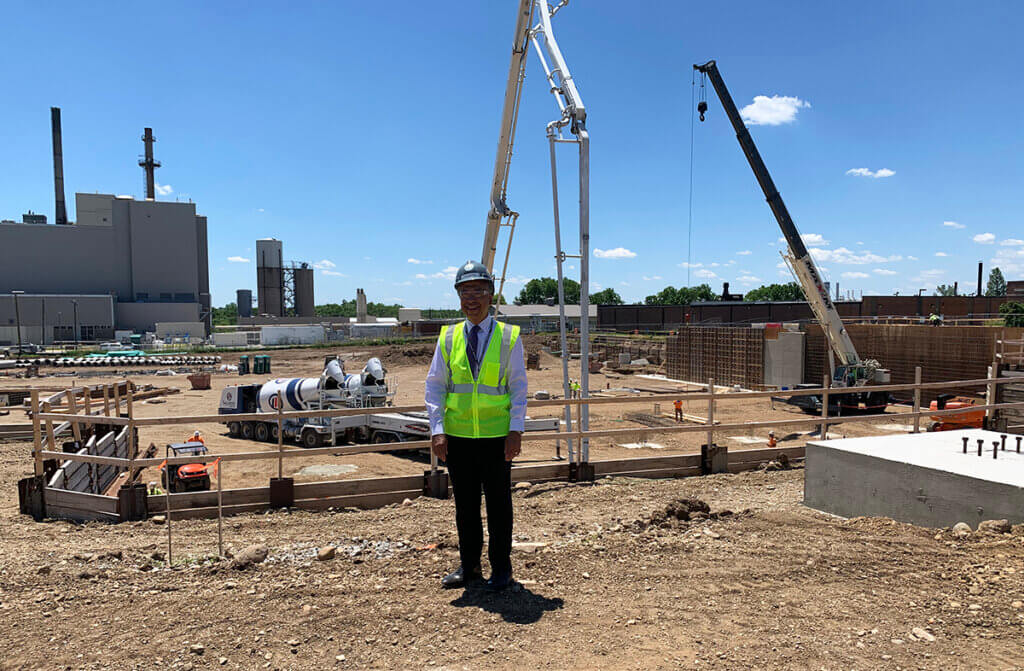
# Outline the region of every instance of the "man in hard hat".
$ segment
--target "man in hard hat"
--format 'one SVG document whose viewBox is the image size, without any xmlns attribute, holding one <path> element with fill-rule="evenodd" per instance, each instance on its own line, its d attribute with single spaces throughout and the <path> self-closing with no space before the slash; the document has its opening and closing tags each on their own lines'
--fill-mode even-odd
<svg viewBox="0 0 1024 671">
<path fill-rule="evenodd" d="M 682 402 L 681 398 L 674 401 L 675 419 L 676 421 L 681 423 L 683 421 Z"/>
<path fill-rule="evenodd" d="M 488 553 L 492 574 L 486 585 L 496 591 L 512 585 L 511 547 L 513 518 L 510 475 L 511 461 L 520 454 L 527 399 L 527 379 L 519 327 L 498 322 L 488 314 L 495 290 L 491 273 L 480 263 L 468 261 L 456 271 L 455 285 L 466 320 L 442 328 L 425 384 L 425 402 L 430 416 L 432 452 L 446 462 L 453 485 L 461 566 L 442 580 L 443 587 L 460 587 L 481 579 L 483 535 L 480 507 L 481 488 L 486 499 L 488 523 Z"/>
<path fill-rule="evenodd" d="M 200 443 L 205 445 L 205 442 L 200 432 L 201 431 L 196 430 L 191 436 L 183 441 L 185 443 Z"/>
</svg>

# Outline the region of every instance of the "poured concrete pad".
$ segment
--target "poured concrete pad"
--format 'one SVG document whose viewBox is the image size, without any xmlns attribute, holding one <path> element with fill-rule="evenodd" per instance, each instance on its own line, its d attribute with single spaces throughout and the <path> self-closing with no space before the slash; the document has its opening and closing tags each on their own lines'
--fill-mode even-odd
<svg viewBox="0 0 1024 671">
<path fill-rule="evenodd" d="M 294 474 L 300 476 L 325 477 L 343 475 L 355 472 L 359 468 L 351 464 L 318 464 L 304 467 Z"/>
<path fill-rule="evenodd" d="M 648 441 L 648 442 L 629 443 L 619 444 L 616 446 L 628 449 L 641 449 L 645 448 L 656 449 L 664 449 L 664 445 Z"/>
<path fill-rule="evenodd" d="M 968 430 L 807 442 L 804 505 L 844 517 L 867 516 L 886 516 L 900 521 L 932 527 L 948 527 L 962 521 L 974 526 L 985 519 L 1006 519 L 1013 523 L 1024 523 L 1024 454 L 1016 454 L 1016 436 L 1008 435 L 1006 448 L 993 460 L 993 441 L 999 441 L 1001 433 L 973 429 Z M 977 456 L 977 441 L 983 439 L 983 456 Z M 963 436 L 968 437 L 968 453 L 963 453 Z"/>
</svg>

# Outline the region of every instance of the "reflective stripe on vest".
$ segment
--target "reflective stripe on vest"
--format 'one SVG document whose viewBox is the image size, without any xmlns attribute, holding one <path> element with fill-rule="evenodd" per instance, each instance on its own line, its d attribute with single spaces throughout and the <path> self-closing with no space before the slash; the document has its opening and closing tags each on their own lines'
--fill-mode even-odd
<svg viewBox="0 0 1024 671">
<path fill-rule="evenodd" d="M 439 339 L 447 371 L 447 390 L 444 419 L 445 434 L 473 438 L 500 437 L 508 434 L 510 422 L 510 390 L 508 384 L 511 354 L 519 334 L 519 327 L 496 322 L 480 365 L 477 378 L 473 377 L 466 351 L 466 341 L 463 323 L 443 327 Z"/>
</svg>

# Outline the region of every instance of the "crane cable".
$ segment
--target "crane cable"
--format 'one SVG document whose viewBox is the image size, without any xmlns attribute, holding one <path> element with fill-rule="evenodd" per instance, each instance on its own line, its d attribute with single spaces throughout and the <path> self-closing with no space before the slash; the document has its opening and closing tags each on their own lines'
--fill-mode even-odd
<svg viewBox="0 0 1024 671">
<path fill-rule="evenodd" d="M 686 286 L 690 287 L 690 274 L 692 263 L 692 253 L 693 191 L 694 138 L 694 112 L 695 82 L 695 74 L 691 75 L 691 100 L 690 149 L 689 172 L 688 221 L 687 260 L 687 279 Z"/>
</svg>

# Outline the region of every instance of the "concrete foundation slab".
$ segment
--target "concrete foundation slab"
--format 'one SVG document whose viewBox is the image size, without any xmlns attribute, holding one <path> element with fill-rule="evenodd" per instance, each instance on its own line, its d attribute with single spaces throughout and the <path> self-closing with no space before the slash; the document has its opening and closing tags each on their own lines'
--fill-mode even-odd
<svg viewBox="0 0 1024 671">
<path fill-rule="evenodd" d="M 1024 455 L 1016 452 L 1016 436 L 1007 435 L 1006 448 L 993 457 L 994 443 L 1002 444 L 1001 433 L 973 429 L 969 430 L 807 442 L 804 505 L 844 517 L 865 516 L 886 516 L 900 521 L 931 527 L 949 527 L 961 521 L 976 526 L 985 519 L 1006 519 L 1015 524 L 1024 522 Z M 978 439 L 982 441 L 982 455 L 978 456 Z M 962 450 L 967 437 L 967 453 Z"/>
</svg>

